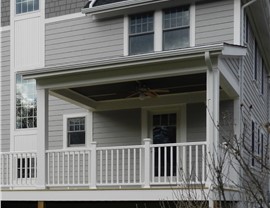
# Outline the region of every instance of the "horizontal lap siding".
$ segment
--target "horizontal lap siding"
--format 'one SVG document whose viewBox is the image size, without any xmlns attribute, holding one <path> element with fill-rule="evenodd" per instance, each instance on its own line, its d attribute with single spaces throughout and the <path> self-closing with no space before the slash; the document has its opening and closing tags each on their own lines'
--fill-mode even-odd
<svg viewBox="0 0 270 208">
<path fill-rule="evenodd" d="M 10 33 L 11 32 L 7 31 L 6 32 L 2 32 L 1 37 L 1 46 L 2 44 L 1 51 L 1 80 L 0 78 L 1 84 L 1 113 L 0 111 L 1 117 L 1 148 L 1 152 L 5 152 L 10 150 Z"/>
<path fill-rule="evenodd" d="M 47 24 L 46 27 L 46 41 L 45 45 L 46 49 L 45 62 L 46 66 L 60 65 L 73 63 L 93 61 L 97 59 L 104 59 L 123 55 L 123 18 L 103 21 L 93 21 L 91 17 L 82 17 L 69 20 L 56 22 Z"/>
<path fill-rule="evenodd" d="M 226 68 L 230 70 L 237 80 L 239 80 L 239 74 L 240 62 L 239 58 L 225 58 L 223 59 L 222 60 L 222 61 L 226 67 Z"/>
<path fill-rule="evenodd" d="M 49 99 L 49 150 L 58 149 L 62 149 L 63 147 L 63 115 L 68 114 L 73 114 L 85 112 L 86 110 L 83 109 L 52 96 L 50 96 Z"/>
<path fill-rule="evenodd" d="M 214 1 L 209 3 L 201 4 L 196 4 L 196 26 L 195 30 L 196 34 L 196 45 L 202 45 L 218 43 L 223 42 L 233 43 L 233 39 L 234 25 L 233 21 L 234 19 L 234 4 L 232 0 L 228 0 L 226 1 Z"/>
<path fill-rule="evenodd" d="M 1 13 L 0 11 L 1 19 L 0 17 L 1 21 L 1 25 L 2 27 L 10 25 L 10 0 L 1 0 Z"/>
<path fill-rule="evenodd" d="M 97 142 L 98 146 L 113 146 L 134 145 L 141 144 L 141 113 L 140 109 L 134 109 L 132 110 L 106 111 L 107 112 L 94 112 L 93 117 L 93 140 Z"/>
</svg>

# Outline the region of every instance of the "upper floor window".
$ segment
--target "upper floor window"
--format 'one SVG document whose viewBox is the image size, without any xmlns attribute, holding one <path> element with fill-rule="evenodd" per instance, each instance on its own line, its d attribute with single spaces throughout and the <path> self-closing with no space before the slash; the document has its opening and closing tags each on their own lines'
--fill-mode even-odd
<svg viewBox="0 0 270 208">
<path fill-rule="evenodd" d="M 153 52 L 154 48 L 154 20 L 153 13 L 143 13 L 145 14 L 141 14 L 130 16 L 129 25 L 129 54 L 133 55 L 136 54 L 144 53 Z"/>
<path fill-rule="evenodd" d="M 16 75 L 16 128 L 19 129 L 29 128 L 33 128 L 37 127 L 37 108 L 36 89 L 36 85 L 35 80 L 23 80 L 21 76 L 22 75 Z"/>
<path fill-rule="evenodd" d="M 29 12 L 37 10 L 39 10 L 39 0 L 16 0 L 16 14 L 26 13 Z"/>
<path fill-rule="evenodd" d="M 169 9 L 165 10 L 163 16 L 163 48 L 164 50 L 168 50 L 186 47 L 190 46 L 189 45 L 189 27 L 190 23 L 189 14 L 189 7 L 185 6 L 186 7 L 181 7 Z"/>
</svg>

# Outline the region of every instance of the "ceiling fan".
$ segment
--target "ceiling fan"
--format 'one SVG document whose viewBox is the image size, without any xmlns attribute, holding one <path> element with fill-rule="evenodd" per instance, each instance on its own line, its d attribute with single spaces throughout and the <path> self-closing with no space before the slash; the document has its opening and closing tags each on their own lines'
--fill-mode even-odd
<svg viewBox="0 0 270 208">
<path fill-rule="evenodd" d="M 145 97 L 149 97 L 153 98 L 158 97 L 160 93 L 169 93 L 170 91 L 166 89 L 153 89 L 149 88 L 146 84 L 141 83 L 140 81 L 136 81 L 138 85 L 136 88 L 135 92 L 134 92 L 128 96 L 126 97 L 128 98 L 137 97 L 138 95 L 139 99 L 143 100 Z"/>
</svg>

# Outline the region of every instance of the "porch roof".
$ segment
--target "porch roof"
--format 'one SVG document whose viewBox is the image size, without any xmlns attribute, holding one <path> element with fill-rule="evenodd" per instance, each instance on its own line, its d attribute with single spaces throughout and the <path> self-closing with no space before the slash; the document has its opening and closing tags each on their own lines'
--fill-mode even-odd
<svg viewBox="0 0 270 208">
<path fill-rule="evenodd" d="M 169 51 L 165 51 L 152 53 L 129 56 L 123 56 L 114 58 L 106 59 L 102 59 L 94 61 L 82 63 L 65 65 L 59 65 L 50 67 L 46 67 L 30 70 L 17 72 L 22 75 L 24 79 L 36 79 L 36 80 L 50 77 L 68 75 L 89 72 L 101 71 L 106 70 L 112 70 L 118 68 L 131 67 L 144 66 L 154 64 L 162 63 L 170 61 L 178 61 L 192 59 L 201 58 L 205 57 L 207 51 L 210 53 L 211 57 L 217 57 L 218 55 L 231 56 L 244 56 L 246 53 L 246 48 L 242 46 L 234 45 L 225 43 L 219 44 L 193 47 Z"/>
</svg>

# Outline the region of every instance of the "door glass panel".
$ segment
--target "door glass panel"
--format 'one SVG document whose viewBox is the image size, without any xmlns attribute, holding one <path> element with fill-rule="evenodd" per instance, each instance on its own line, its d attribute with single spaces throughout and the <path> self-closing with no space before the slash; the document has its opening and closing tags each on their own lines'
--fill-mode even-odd
<svg viewBox="0 0 270 208">
<path fill-rule="evenodd" d="M 153 126 L 152 130 L 153 138 L 153 144 L 157 144 L 176 143 L 176 115 L 175 113 L 173 114 L 166 114 L 154 115 L 152 120 Z M 171 174 L 171 165 L 172 166 L 173 174 L 174 177 L 176 174 L 176 151 L 175 147 L 163 147 L 157 148 L 156 146 L 155 151 L 155 176 L 158 176 L 160 173 L 160 176 L 170 176 Z M 165 165 L 165 160 L 166 162 L 166 168 Z"/>
</svg>

